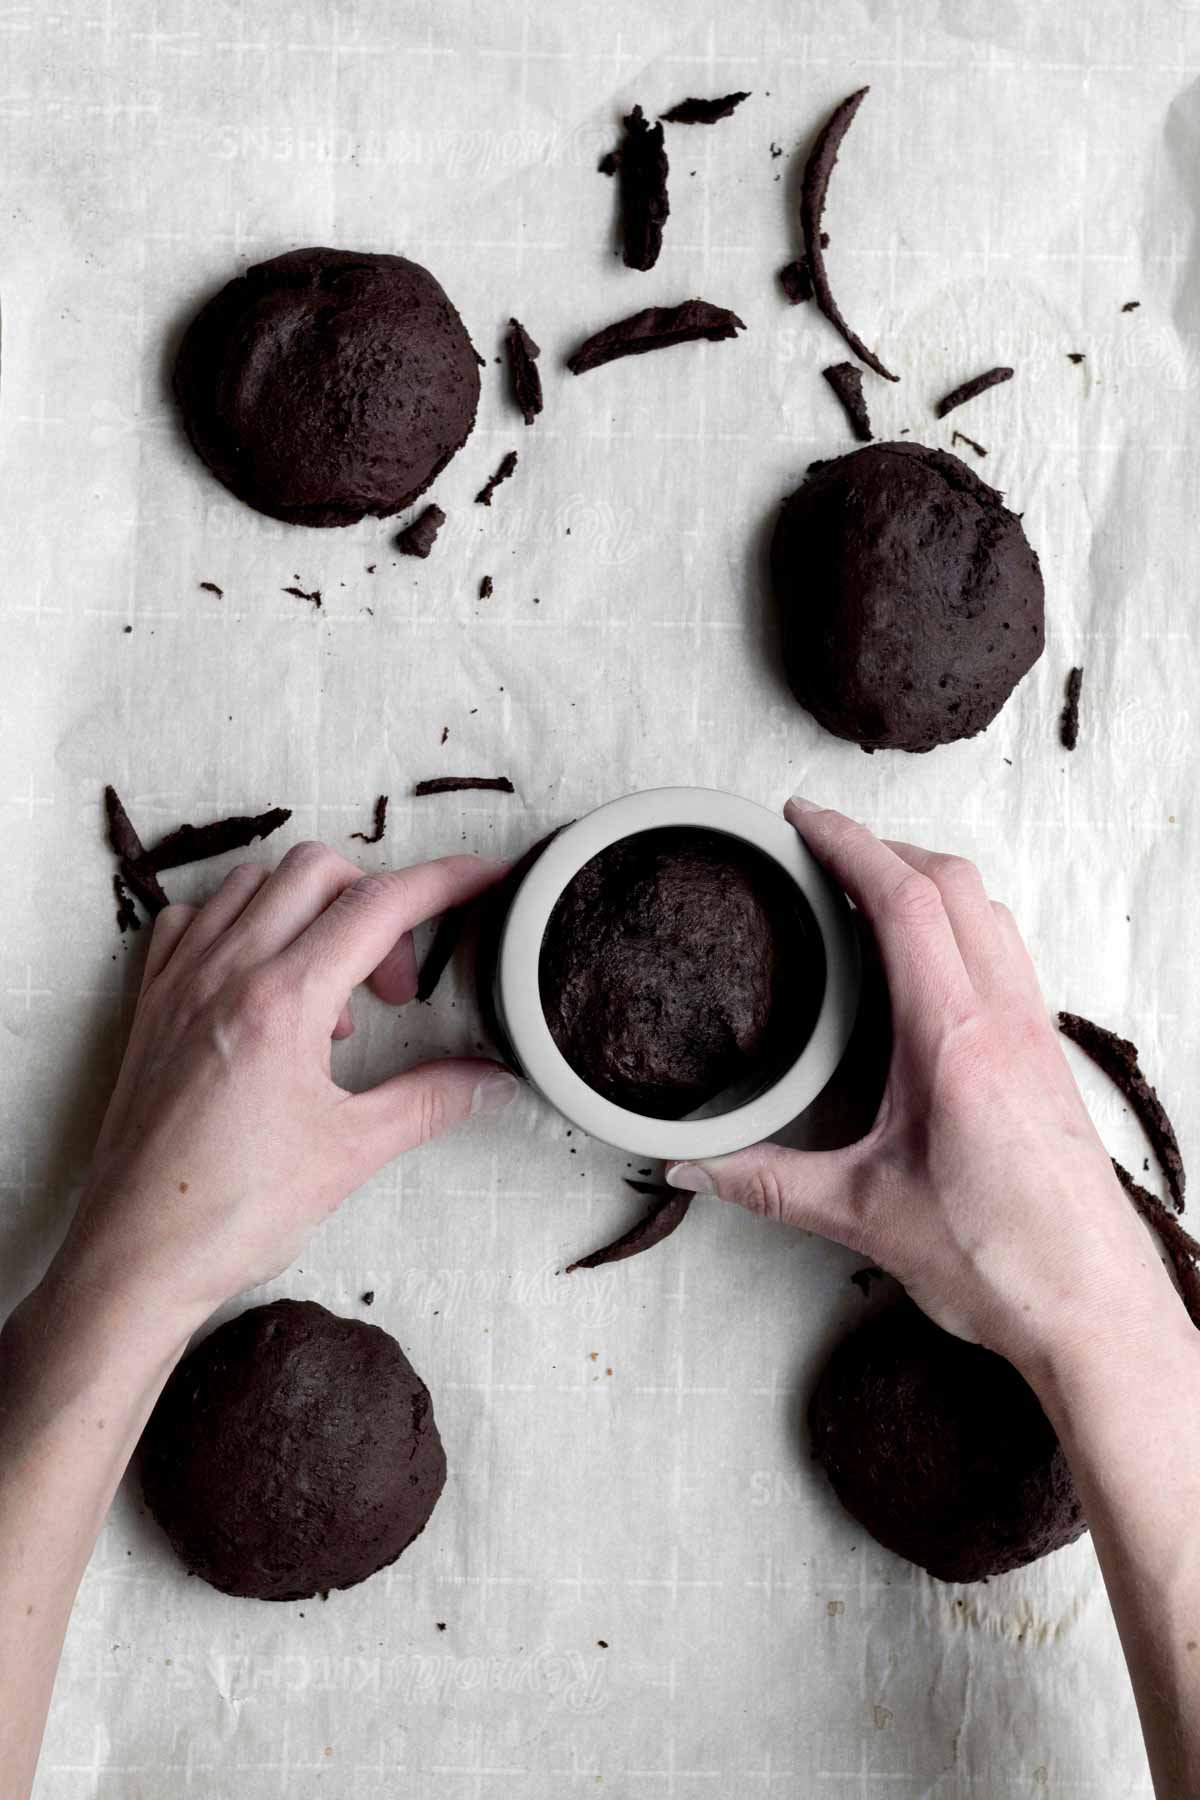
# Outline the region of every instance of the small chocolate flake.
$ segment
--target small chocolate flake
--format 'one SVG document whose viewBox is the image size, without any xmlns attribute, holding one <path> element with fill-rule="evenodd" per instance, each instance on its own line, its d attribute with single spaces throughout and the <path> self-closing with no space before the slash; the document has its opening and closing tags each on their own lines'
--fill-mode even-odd
<svg viewBox="0 0 1200 1800">
<path fill-rule="evenodd" d="M 542 387 L 536 361 L 540 354 L 540 348 L 514 316 L 510 320 L 505 342 L 513 397 L 528 427 L 543 409 Z"/>
<path fill-rule="evenodd" d="M 210 581 L 203 581 L 198 584 L 200 589 L 211 593 L 220 598 L 223 598 L 223 589 L 216 584 Z"/>
<path fill-rule="evenodd" d="M 861 442 L 873 441 L 869 416 L 862 389 L 862 373 L 854 364 L 843 362 L 825 368 L 822 373 L 843 407 L 854 437 Z"/>
<path fill-rule="evenodd" d="M 1078 743 L 1080 702 L 1083 674 L 1083 667 L 1074 667 L 1068 674 L 1065 692 L 1065 700 L 1060 719 L 1060 742 L 1067 751 L 1074 751 Z"/>
<path fill-rule="evenodd" d="M 790 304 L 795 305 L 811 300 L 813 296 L 813 286 L 806 259 L 802 254 L 784 266 L 778 273 L 778 279 Z"/>
<path fill-rule="evenodd" d="M 975 440 L 955 429 L 952 434 L 952 444 L 961 443 L 969 447 L 980 457 L 985 457 L 988 453 L 987 449 Z"/>
<path fill-rule="evenodd" d="M 620 165 L 620 150 L 611 150 L 602 156 L 597 166 L 598 172 L 611 178 L 616 175 Z"/>
<path fill-rule="evenodd" d="M 1139 308 L 1141 303 L 1137 300 L 1132 300 L 1123 304 L 1121 308 L 1122 313 L 1129 313 Z"/>
<path fill-rule="evenodd" d="M 170 903 L 153 870 L 142 868 L 145 852 L 143 844 L 114 788 L 108 784 L 104 789 L 109 844 L 118 860 L 119 872 L 125 884 L 142 904 L 149 916 L 154 917 Z"/>
<path fill-rule="evenodd" d="M 736 108 L 750 97 L 750 91 L 738 91 L 716 98 L 709 99 L 688 97 L 667 111 L 658 115 L 660 120 L 676 124 L 699 124 L 710 125 L 733 114 Z"/>
<path fill-rule="evenodd" d="M 825 265 L 821 223 L 830 179 L 842 141 L 868 89 L 864 87 L 847 97 L 833 111 L 815 142 L 806 164 L 802 180 L 800 213 L 805 255 L 817 306 L 860 360 L 886 380 L 898 380 L 848 325 L 833 296 Z"/>
<path fill-rule="evenodd" d="M 468 776 L 448 776 L 418 781 L 413 790 L 414 797 L 422 797 L 446 793 L 473 790 L 491 790 L 510 794 L 515 791 L 512 781 L 506 776 L 490 777 Z"/>
<path fill-rule="evenodd" d="M 142 927 L 131 895 L 119 872 L 113 872 L 113 886 L 116 903 L 116 924 L 123 935 L 129 930 L 138 931 Z"/>
<path fill-rule="evenodd" d="M 375 1294 L 375 1290 L 367 1290 L 361 1294 L 361 1303 L 365 1306 L 369 1307 L 374 1304 Z"/>
<path fill-rule="evenodd" d="M 381 795 L 375 800 L 373 829 L 370 834 L 359 831 L 349 833 L 350 837 L 368 844 L 375 844 L 381 841 L 385 833 L 389 796 Z"/>
<path fill-rule="evenodd" d="M 681 343 L 703 339 L 717 341 L 734 337 L 745 328 L 744 322 L 729 310 L 698 299 L 691 299 L 673 307 L 651 307 L 611 324 L 587 339 L 568 360 L 567 366 L 576 376 L 621 357 L 649 352 Z"/>
<path fill-rule="evenodd" d="M 505 454 L 496 470 L 475 497 L 477 503 L 490 507 L 494 491 L 504 481 L 511 477 L 517 467 L 518 457 L 516 450 L 511 450 Z"/>
<path fill-rule="evenodd" d="M 428 557 L 440 530 L 446 520 L 446 513 L 437 505 L 432 503 L 425 507 L 419 516 L 398 535 L 395 545 L 401 554 L 424 559 Z"/>
<path fill-rule="evenodd" d="M 304 600 L 313 605 L 315 609 L 321 609 L 323 603 L 320 590 L 305 591 L 298 586 L 288 586 L 280 590 L 287 594 Z"/>
<path fill-rule="evenodd" d="M 934 406 L 935 416 L 942 418 L 963 404 L 975 398 L 992 387 L 1008 381 L 1013 377 L 1014 371 L 1011 367 L 995 367 L 971 378 L 949 392 Z"/>
<path fill-rule="evenodd" d="M 440 741 L 443 746 L 447 742 L 449 735 L 449 730 L 448 725 L 443 725 Z"/>
<path fill-rule="evenodd" d="M 494 591 L 493 577 L 489 574 L 485 574 L 481 579 L 479 586 L 479 598 L 483 599 L 491 597 Z"/>
<path fill-rule="evenodd" d="M 1068 359 L 1073 364 L 1078 365 L 1085 361 L 1086 353 L 1074 352 L 1070 352 L 1066 354 Z"/>
</svg>

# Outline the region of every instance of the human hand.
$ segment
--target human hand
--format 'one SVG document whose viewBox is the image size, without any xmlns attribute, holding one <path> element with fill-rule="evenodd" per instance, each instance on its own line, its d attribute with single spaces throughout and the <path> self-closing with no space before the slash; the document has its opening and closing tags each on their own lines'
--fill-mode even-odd
<svg viewBox="0 0 1200 1800">
<path fill-rule="evenodd" d="M 116 1293 L 191 1330 L 231 1295 L 276 1275 L 295 1258 L 310 1231 L 388 1160 L 475 1113 L 497 1110 L 517 1093 L 516 1080 L 490 1061 L 446 1060 L 421 1066 L 357 1095 L 342 1090 L 330 1076 L 330 1040 L 353 1029 L 346 1006 L 352 989 L 365 980 L 389 1004 L 404 1004 L 416 993 L 412 926 L 480 893 L 505 872 L 502 864 L 464 855 L 368 876 L 324 845 L 309 843 L 290 849 L 273 873 L 250 863 L 236 868 L 203 908 L 171 905 L 157 918 L 129 1041 L 78 1214 L 51 1273 L 55 1283 Z"/>
<path fill-rule="evenodd" d="M 1037 1362 L 1060 1334 L 1093 1330 L 1098 1318 L 1115 1329 L 1141 1301 L 1158 1306 L 1171 1289 L 1147 1235 L 1124 1196 L 1071 1073 L 1038 986 L 1031 960 L 1008 909 L 989 900 L 978 872 L 966 861 L 876 839 L 864 826 L 796 798 L 784 810 L 789 820 L 865 915 L 877 941 L 890 989 L 894 1049 L 882 1102 L 868 1135 L 843 1150 L 804 1153 L 768 1143 L 700 1165 L 675 1165 L 666 1172 L 671 1185 L 718 1196 L 854 1247 L 896 1276 L 923 1309 L 946 1328 L 1022 1362 Z"/>
</svg>

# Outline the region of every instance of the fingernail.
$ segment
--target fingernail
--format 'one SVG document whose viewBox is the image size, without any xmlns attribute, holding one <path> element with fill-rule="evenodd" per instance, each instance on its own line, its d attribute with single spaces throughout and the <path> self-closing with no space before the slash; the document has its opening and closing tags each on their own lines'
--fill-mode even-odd
<svg viewBox="0 0 1200 1800">
<path fill-rule="evenodd" d="M 804 813 L 809 813 L 822 810 L 817 803 L 811 801 L 799 793 L 795 793 L 790 796 L 788 804 L 797 811 Z"/>
<path fill-rule="evenodd" d="M 709 1173 L 700 1166 L 687 1163 L 680 1163 L 668 1167 L 665 1173 L 666 1184 L 678 1189 L 698 1194 L 715 1194 L 715 1185 Z"/>
<path fill-rule="evenodd" d="M 472 1100 L 471 1115 L 494 1112 L 504 1109 L 515 1097 L 520 1086 L 515 1077 L 505 1071 L 496 1071 L 483 1078 L 475 1088 Z"/>
</svg>

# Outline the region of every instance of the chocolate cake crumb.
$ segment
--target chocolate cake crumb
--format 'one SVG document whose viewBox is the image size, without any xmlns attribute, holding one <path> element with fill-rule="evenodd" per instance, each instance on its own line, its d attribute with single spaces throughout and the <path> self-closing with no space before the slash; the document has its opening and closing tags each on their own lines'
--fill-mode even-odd
<svg viewBox="0 0 1200 1800">
<path fill-rule="evenodd" d="M 737 315 L 725 308 L 697 299 L 690 299 L 674 307 L 651 307 L 610 324 L 586 340 L 568 360 L 567 366 L 576 376 L 621 357 L 649 352 L 676 344 L 702 339 L 718 341 L 736 336 L 746 325 Z"/>
<path fill-rule="evenodd" d="M 861 371 L 852 363 L 842 362 L 825 368 L 822 373 L 841 404 L 855 438 L 863 442 L 873 441 L 867 406 L 863 395 Z"/>
<path fill-rule="evenodd" d="M 396 546 L 401 554 L 424 559 L 428 557 L 440 530 L 446 520 L 446 514 L 438 505 L 431 503 L 425 507 L 419 516 L 397 535 Z"/>
<path fill-rule="evenodd" d="M 942 418 L 963 404 L 978 396 L 992 387 L 1008 381 L 1013 377 L 1014 371 L 1011 367 L 998 366 L 971 378 L 950 391 L 936 404 L 934 410 L 937 417 Z"/>
<path fill-rule="evenodd" d="M 618 170 L 620 162 L 620 155 L 618 150 L 612 150 L 603 155 L 597 165 L 598 172 L 609 177 L 615 176 Z"/>
<path fill-rule="evenodd" d="M 144 853 L 137 866 L 139 871 L 153 873 L 215 857 L 227 851 L 244 847 L 256 840 L 270 835 L 291 818 L 291 809 L 273 808 L 258 816 L 236 815 L 198 827 L 190 824 L 181 825 Z"/>
<path fill-rule="evenodd" d="M 1182 1156 L 1175 1130 L 1157 1094 L 1140 1069 L 1137 1048 L 1133 1043 L 1079 1015 L 1061 1011 L 1057 1014 L 1059 1029 L 1074 1043 L 1110 1078 L 1126 1099 L 1146 1134 L 1164 1175 L 1176 1212 L 1183 1212 L 1186 1178 Z"/>
<path fill-rule="evenodd" d="M 201 590 L 210 592 L 218 597 L 223 598 L 223 589 L 216 584 L 210 581 L 203 581 L 198 584 Z"/>
<path fill-rule="evenodd" d="M 287 594 L 304 600 L 313 605 L 315 609 L 321 609 L 323 604 L 320 590 L 306 591 L 297 586 L 288 586 L 280 590 Z"/>
<path fill-rule="evenodd" d="M 790 304 L 794 305 L 809 301 L 813 296 L 811 277 L 805 256 L 800 255 L 778 271 L 778 279 Z"/>
<path fill-rule="evenodd" d="M 1132 300 L 1123 304 L 1120 310 L 1124 313 L 1128 313 L 1138 309 L 1140 305 L 1140 301 L 1136 300 Z"/>
<path fill-rule="evenodd" d="M 350 833 L 350 837 L 368 844 L 374 844 L 381 841 L 385 832 L 389 797 L 381 794 L 375 801 L 373 830 L 370 834 L 357 831 Z"/>
<path fill-rule="evenodd" d="M 494 591 L 493 577 L 489 574 L 485 574 L 481 579 L 479 586 L 479 599 L 490 598 Z"/>
<path fill-rule="evenodd" d="M 649 124 L 638 104 L 624 119 L 625 135 L 616 156 L 616 171 L 619 182 L 622 218 L 623 260 L 626 266 L 641 271 L 652 269 L 661 251 L 663 228 L 670 211 L 667 186 L 669 168 L 662 123 Z"/>
<path fill-rule="evenodd" d="M 783 147 L 775 141 L 772 140 L 769 146 L 769 153 L 772 160 L 777 160 L 783 156 Z"/>
<path fill-rule="evenodd" d="M 510 794 L 515 791 L 512 781 L 506 776 L 490 777 L 468 776 L 450 776 L 438 778 L 429 778 L 418 782 L 413 789 L 414 798 L 438 794 L 471 790 L 493 790 Z"/>
<path fill-rule="evenodd" d="M 367 1290 L 361 1294 L 361 1303 L 368 1307 L 373 1305 L 375 1297 L 375 1290 Z"/>
<path fill-rule="evenodd" d="M 540 354 L 540 348 L 517 319 L 512 316 L 505 339 L 510 378 L 515 401 L 528 427 L 543 409 L 542 387 L 536 361 Z"/>
<path fill-rule="evenodd" d="M 1082 363 L 1085 359 L 1086 353 L 1074 352 L 1069 352 L 1067 355 L 1068 360 L 1077 365 Z"/>
<path fill-rule="evenodd" d="M 969 447 L 980 457 L 986 457 L 988 453 L 987 449 L 975 440 L 955 428 L 952 434 L 952 444 L 961 443 Z"/>
<path fill-rule="evenodd" d="M 1082 667 L 1073 667 L 1068 674 L 1065 692 L 1065 700 L 1060 719 L 1060 740 L 1063 747 L 1069 751 L 1074 751 L 1077 745 L 1079 733 L 1079 714 L 1083 672 Z"/>
<path fill-rule="evenodd" d="M 116 905 L 116 924 L 123 935 L 129 930 L 138 931 L 141 927 L 141 922 L 137 914 L 132 897 L 119 872 L 114 872 L 112 879 Z"/>
<path fill-rule="evenodd" d="M 825 265 L 821 223 L 829 182 L 842 141 L 868 89 L 864 87 L 847 97 L 836 107 L 819 135 L 807 161 L 802 180 L 800 213 L 806 260 L 817 306 L 861 362 L 888 381 L 898 380 L 848 325 L 833 296 Z"/>
<path fill-rule="evenodd" d="M 443 746 L 447 742 L 449 735 L 449 730 L 448 725 L 443 725 L 441 735 L 440 742 Z"/>
<path fill-rule="evenodd" d="M 689 1208 L 694 1195 L 667 1187 L 650 1187 L 629 1182 L 638 1192 L 651 1192 L 657 1197 L 638 1223 L 607 1245 L 568 1265 L 563 1273 L 569 1274 L 580 1269 L 592 1269 L 611 1262 L 627 1259 L 652 1248 L 676 1230 Z"/>
<path fill-rule="evenodd" d="M 512 475 L 517 467 L 518 455 L 514 449 L 506 453 L 495 471 L 475 497 L 477 503 L 490 507 L 495 489 Z"/>
<path fill-rule="evenodd" d="M 750 97 L 750 91 L 738 91 L 716 98 L 708 99 L 689 97 L 657 116 L 663 121 L 678 124 L 712 124 L 731 115 L 740 104 Z"/>
</svg>

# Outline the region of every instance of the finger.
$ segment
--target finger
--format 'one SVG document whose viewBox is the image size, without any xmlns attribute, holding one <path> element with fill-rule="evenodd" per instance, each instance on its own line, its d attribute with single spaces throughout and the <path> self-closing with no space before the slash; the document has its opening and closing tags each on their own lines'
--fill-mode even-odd
<svg viewBox="0 0 1200 1800">
<path fill-rule="evenodd" d="M 672 1188 L 714 1196 L 738 1205 L 757 1215 L 818 1233 L 865 1252 L 863 1223 L 853 1202 L 854 1184 L 851 1178 L 861 1159 L 860 1146 L 823 1152 L 798 1152 L 769 1142 L 700 1163 L 679 1163 L 668 1166 L 665 1179 Z"/>
<path fill-rule="evenodd" d="M 344 889 L 362 878 L 362 870 L 323 843 L 308 841 L 290 848 L 241 914 L 236 931 L 229 934 L 228 952 L 242 963 L 259 963 L 283 950 L 302 934 Z"/>
<path fill-rule="evenodd" d="M 795 795 L 785 806 L 785 815 L 815 855 L 861 909 L 874 932 L 885 967 L 894 1016 L 912 1019 L 962 1006 L 972 994 L 970 981 L 937 887 L 926 875 L 908 865 L 865 827 L 836 812 L 819 808 Z"/>
<path fill-rule="evenodd" d="M 520 1090 L 518 1079 L 495 1063 L 481 1060 L 449 1059 L 419 1066 L 360 1094 L 347 1096 L 344 1113 L 351 1159 L 358 1169 L 357 1181 L 362 1181 L 392 1159 L 472 1117 L 496 1112 L 507 1106 Z"/>
<path fill-rule="evenodd" d="M 337 1041 L 342 1041 L 353 1035 L 355 1028 L 348 1001 L 343 1007 L 331 1034 L 332 1038 Z"/>
<path fill-rule="evenodd" d="M 885 840 L 886 845 L 908 866 L 928 876 L 937 887 L 963 961 L 972 982 L 983 992 L 1002 982 L 1007 956 L 993 910 L 978 869 L 966 859 L 934 852 L 904 842 Z"/>
<path fill-rule="evenodd" d="M 1035 965 L 1015 919 L 1008 907 L 993 900 L 990 904 L 998 934 L 1005 949 L 1009 977 L 1017 988 L 1045 1008 L 1045 1002 Z"/>
<path fill-rule="evenodd" d="M 405 932 L 392 946 L 369 978 L 369 986 L 379 999 L 390 1005 L 406 1005 L 416 996 L 418 978 L 417 964 L 412 932 Z"/>
<path fill-rule="evenodd" d="M 462 855 L 447 857 L 399 871 L 387 871 L 364 876 L 342 890 L 316 921 L 282 953 L 283 974 L 308 986 L 320 1007 L 330 1009 L 334 1018 L 352 989 L 377 969 L 400 937 L 422 921 L 471 899 L 497 881 L 507 871 L 504 864 L 473 856 Z"/>
<path fill-rule="evenodd" d="M 183 903 L 175 903 L 169 905 L 156 915 L 141 982 L 140 993 L 144 994 L 152 981 L 164 970 L 184 935 L 188 931 L 197 915 L 197 908 Z"/>
<path fill-rule="evenodd" d="M 193 929 L 189 936 L 189 953 L 198 955 L 207 950 L 235 923 L 257 892 L 268 879 L 269 870 L 261 864 L 245 863 L 235 867 L 200 909 Z"/>
</svg>

